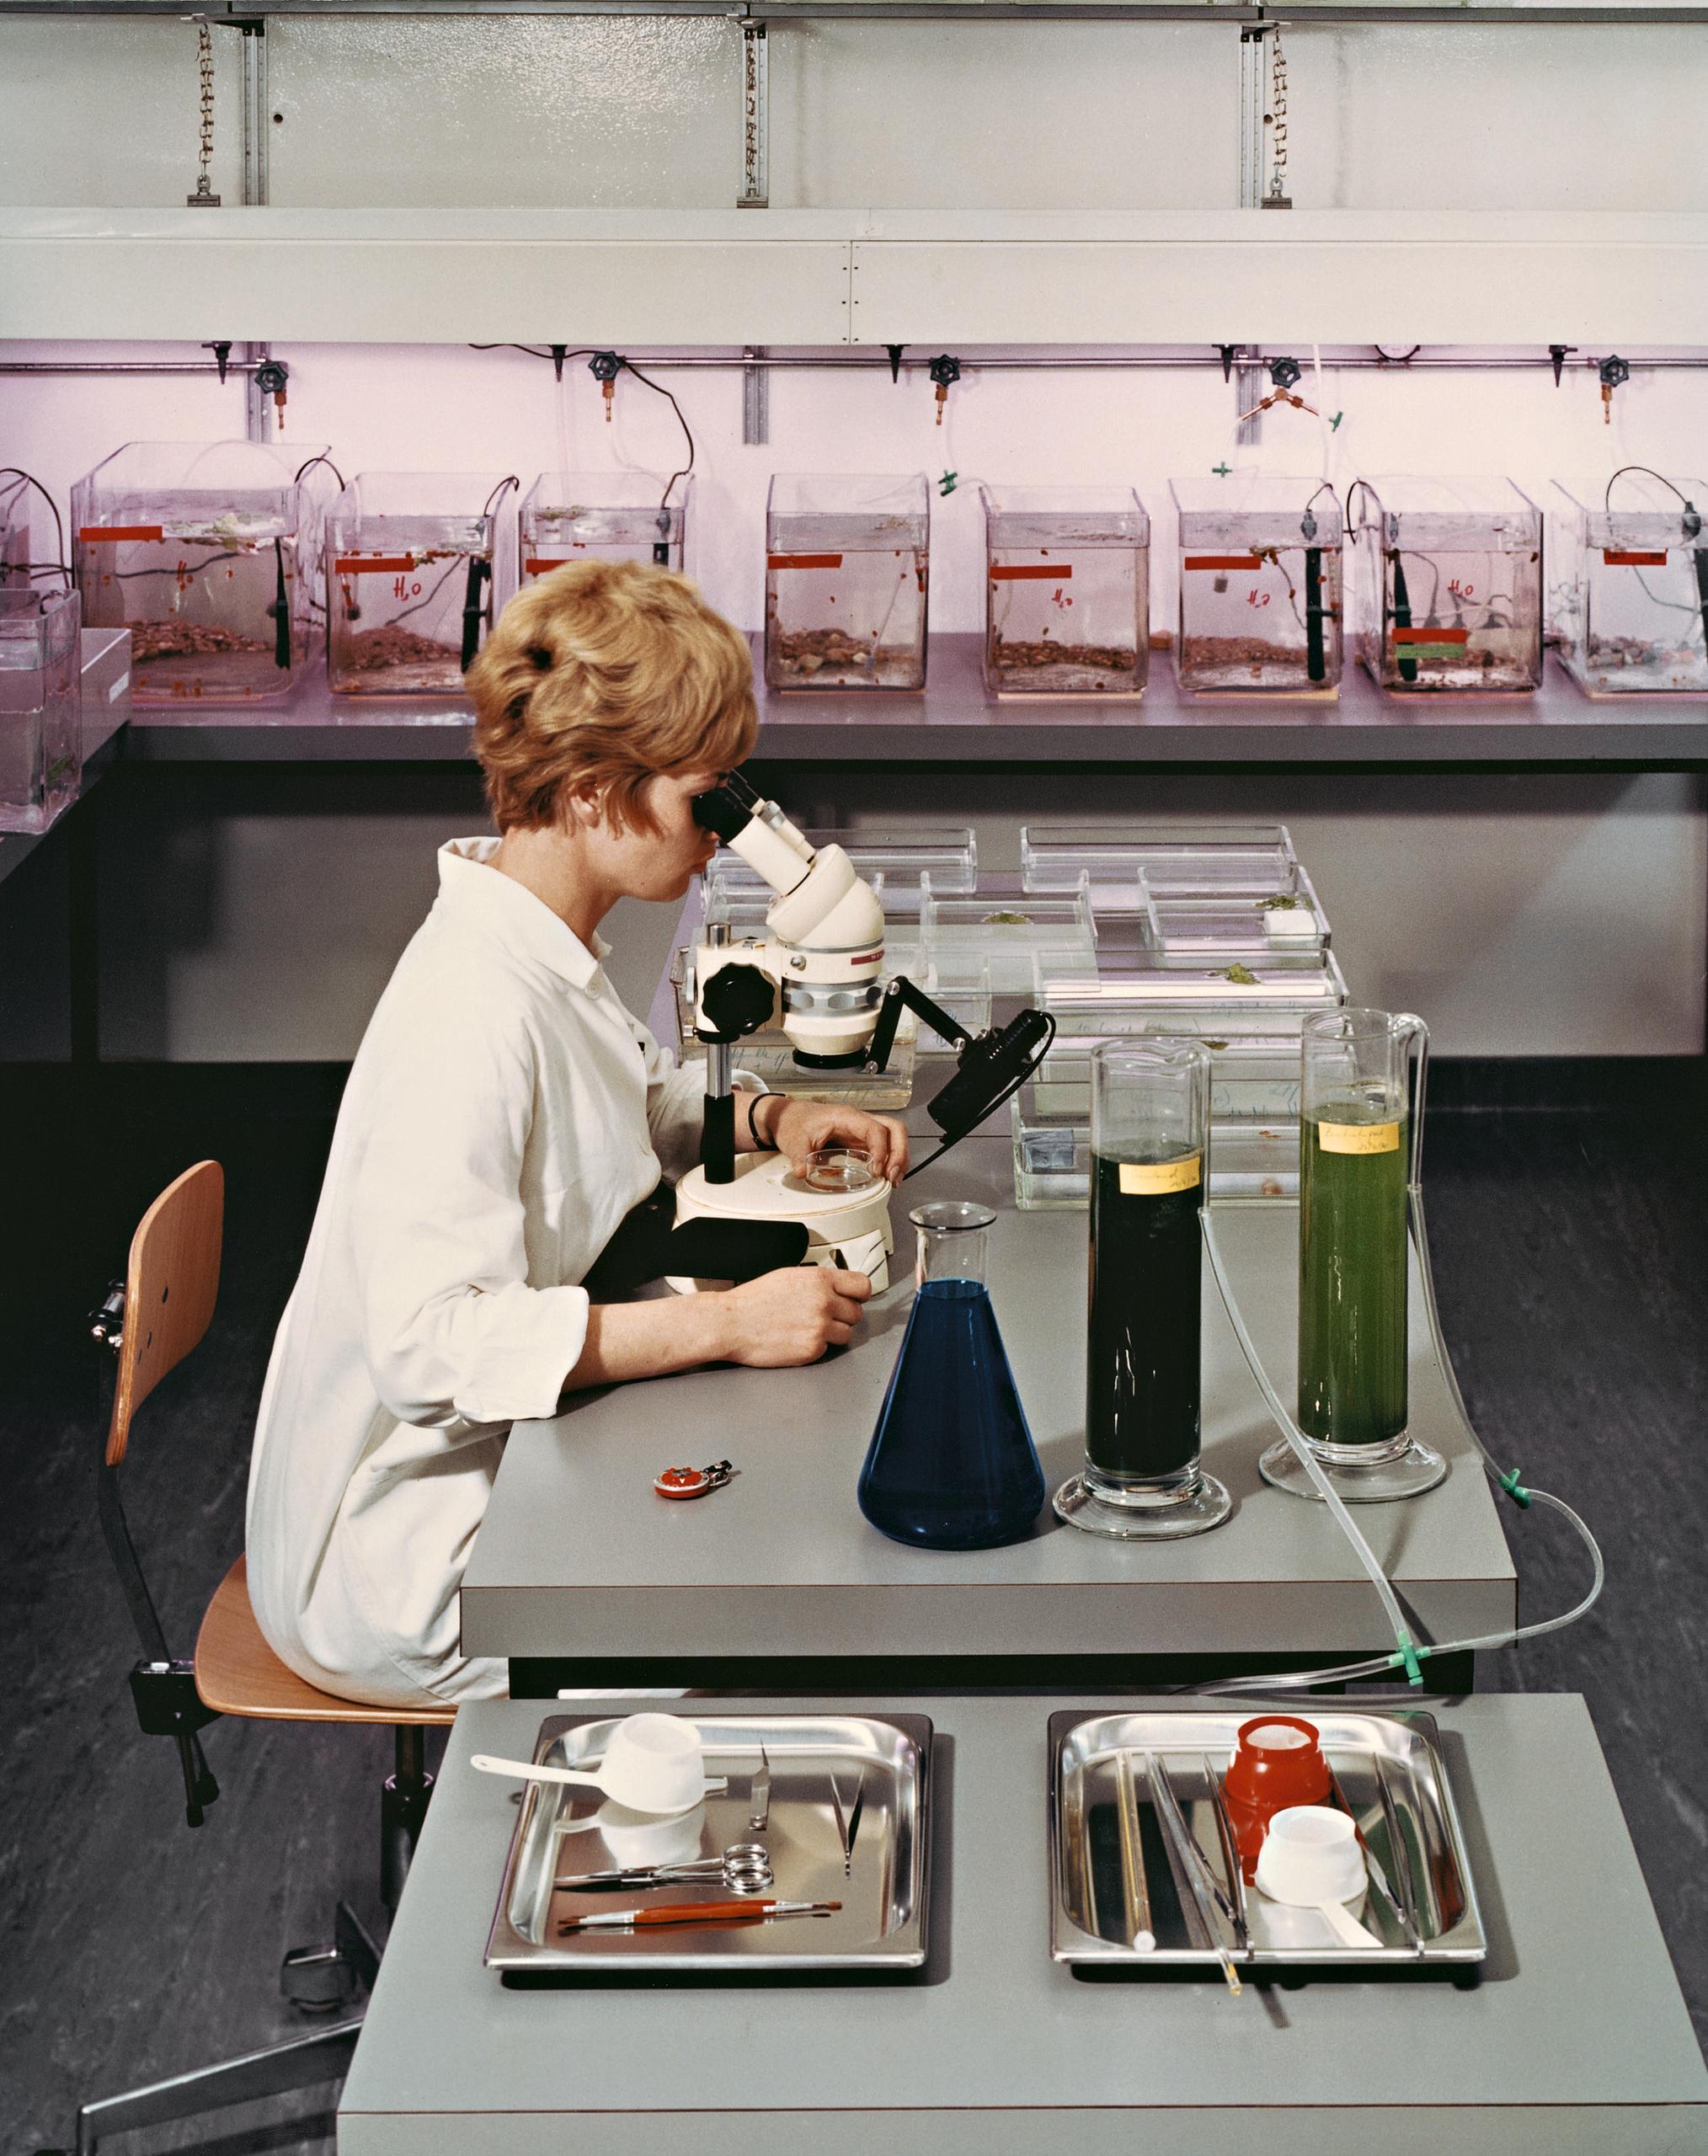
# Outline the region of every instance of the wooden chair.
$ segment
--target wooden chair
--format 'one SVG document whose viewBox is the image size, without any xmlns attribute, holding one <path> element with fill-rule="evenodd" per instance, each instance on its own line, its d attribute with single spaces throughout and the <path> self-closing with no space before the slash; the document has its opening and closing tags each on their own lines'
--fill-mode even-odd
<svg viewBox="0 0 1708 2156">
<path fill-rule="evenodd" d="M 307 1684 L 277 1658 L 262 1636 L 248 1597 L 245 1558 L 240 1556 L 217 1587 L 200 1624 L 193 1662 L 173 1658 L 136 1556 L 120 1497 L 119 1481 L 136 1412 L 156 1386 L 205 1337 L 216 1304 L 221 1259 L 224 1181 L 219 1164 L 205 1161 L 180 1175 L 147 1209 L 131 1241 L 125 1281 L 115 1284 L 92 1321 L 93 1337 L 116 1353 L 116 1379 L 97 1485 L 100 1521 L 143 1652 L 130 1678 L 143 1732 L 172 1737 L 179 1751 L 189 1825 L 198 1827 L 219 1792 L 202 1752 L 199 1731 L 220 1716 L 395 1727 L 395 1766 L 382 1796 L 381 1896 L 387 1908 L 395 1908 L 433 1784 L 424 1765 L 424 1729 L 454 1720 L 452 1707 L 387 1708 L 344 1700 Z M 77 2118 L 77 2150 L 87 2156 L 101 2137 L 337 2079 L 345 2071 L 362 2021 L 359 2013 L 290 2041 L 82 2106 Z M 335 2010 L 372 1983 L 379 1951 L 353 1910 L 339 1903 L 333 1944 L 287 1954 L 280 1977 L 286 1996 L 307 2010 Z"/>
</svg>

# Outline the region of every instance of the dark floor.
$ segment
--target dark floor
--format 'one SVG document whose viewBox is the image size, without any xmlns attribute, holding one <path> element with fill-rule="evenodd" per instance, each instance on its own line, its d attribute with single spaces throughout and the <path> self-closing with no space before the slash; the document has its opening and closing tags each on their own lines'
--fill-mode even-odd
<svg viewBox="0 0 1708 2156">
<path fill-rule="evenodd" d="M 93 1513 L 93 1372 L 77 1323 L 121 1260 L 131 1225 L 168 1177 L 204 1154 L 222 1158 L 229 1177 L 223 1291 L 211 1337 L 139 1420 L 126 1485 L 132 1521 L 170 1636 L 187 1652 L 206 1593 L 240 1546 L 248 1438 L 270 1336 L 306 1234 L 328 1134 L 335 1072 L 109 1073 L 93 1094 L 55 1073 L 0 1074 L 11 1277 L 0 1283 L 0 1443 L 4 1448 L 0 1590 L 10 1651 L 0 1887 L 7 1935 L 0 1988 L 0 2156 L 70 2138 L 77 2101 L 302 2029 L 275 1988 L 284 1949 L 325 1934 L 335 1895 L 376 1911 L 376 1788 L 389 1753 L 382 1735 L 219 1723 L 206 1742 L 223 1794 L 200 1833 L 187 1832 L 171 1749 L 136 1732 L 124 1678 L 135 1653 Z M 1703 1145 L 1704 1066 L 1620 1073 L 1536 1065 L 1503 1072 L 1441 1065 L 1426 1170 L 1444 1315 L 1471 1409 L 1495 1454 L 1580 1507 L 1604 1543 L 1610 1580 L 1600 1608 L 1572 1630 L 1492 1658 L 1485 1681 L 1505 1688 L 1587 1693 L 1699 2035 L 1708 2036 L 1708 1752 L 1697 1655 L 1708 1636 L 1702 1550 L 1708 1492 L 1701 1404 L 1708 1394 L 1708 1182 Z M 330 2152 L 333 2091 L 115 2147 Z M 1581 1590 L 1585 1560 L 1562 1522 L 1508 1512 L 1527 1618 L 1565 1607 Z M 99 1139 L 68 1165 L 62 1133 L 95 1130 Z"/>
</svg>

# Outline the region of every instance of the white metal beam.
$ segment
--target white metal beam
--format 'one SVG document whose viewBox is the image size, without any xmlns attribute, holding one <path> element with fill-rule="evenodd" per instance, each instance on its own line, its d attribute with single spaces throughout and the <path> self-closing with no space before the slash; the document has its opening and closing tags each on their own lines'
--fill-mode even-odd
<svg viewBox="0 0 1708 2156">
<path fill-rule="evenodd" d="M 1329 344 L 1708 347 L 1708 216 L 1687 213 L 1176 212 L 1148 214 L 770 211 L 0 211 L 0 338 L 129 340 L 233 338 L 270 342 L 601 341 L 670 345 L 1168 344 L 1262 340 L 1272 348 Z"/>
</svg>

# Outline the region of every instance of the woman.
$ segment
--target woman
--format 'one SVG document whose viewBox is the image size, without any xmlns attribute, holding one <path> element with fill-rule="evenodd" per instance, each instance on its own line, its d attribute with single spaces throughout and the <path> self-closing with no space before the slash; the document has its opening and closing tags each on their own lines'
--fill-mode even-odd
<svg viewBox="0 0 1708 2156">
<path fill-rule="evenodd" d="M 512 1421 L 552 1415 L 565 1391 L 723 1360 L 759 1365 L 806 1364 L 849 1339 L 871 1287 L 865 1275 L 809 1266 L 774 1273 L 722 1293 L 623 1302 L 581 1286 L 632 1210 L 698 1155 L 704 1073 L 677 1069 L 622 1005 L 602 969 L 598 924 L 620 897 L 679 901 L 716 845 L 693 821 L 691 802 L 750 750 L 757 728 L 746 642 L 679 575 L 638 564 L 588 562 L 564 568 L 514 599 L 471 670 L 476 746 L 499 838 L 453 841 L 440 851 L 440 892 L 376 1006 L 347 1085 L 305 1262 L 277 1335 L 258 1420 L 247 1514 L 249 1589 L 262 1630 L 281 1660 L 323 1689 L 387 1705 L 502 1694 L 503 1665 L 462 1655 L 456 1592 Z M 899 1123 L 846 1109 L 755 1093 L 737 1106 L 738 1145 L 803 1155 L 835 1136 L 869 1146 L 893 1182 L 905 1171 L 908 1146 Z"/>
</svg>

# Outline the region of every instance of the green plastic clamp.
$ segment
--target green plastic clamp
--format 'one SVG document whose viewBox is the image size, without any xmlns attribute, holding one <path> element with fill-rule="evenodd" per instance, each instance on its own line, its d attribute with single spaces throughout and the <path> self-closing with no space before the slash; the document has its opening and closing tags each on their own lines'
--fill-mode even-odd
<svg viewBox="0 0 1708 2156">
<path fill-rule="evenodd" d="M 1497 1477 L 1498 1486 L 1522 1508 L 1528 1508 L 1531 1502 L 1531 1493 L 1521 1484 L 1519 1470 L 1514 1470 Z"/>
</svg>

